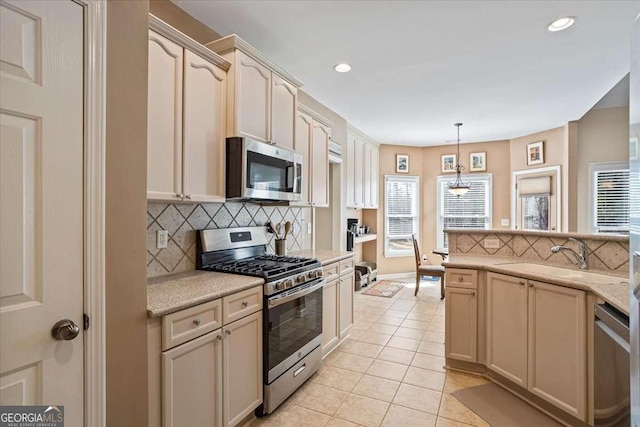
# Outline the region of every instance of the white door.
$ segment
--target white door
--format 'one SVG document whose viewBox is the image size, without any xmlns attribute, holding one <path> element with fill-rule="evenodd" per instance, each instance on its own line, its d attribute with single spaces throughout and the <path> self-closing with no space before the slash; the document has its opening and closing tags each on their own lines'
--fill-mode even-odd
<svg viewBox="0 0 640 427">
<path fill-rule="evenodd" d="M 64 405 L 65 425 L 78 426 L 83 424 L 83 153 L 83 7 L 71 1 L 3 1 L 0 5 L 0 245 L 0 405 Z M 52 326 L 61 319 L 71 319 L 81 330 L 75 339 L 67 341 L 52 339 Z"/>
</svg>

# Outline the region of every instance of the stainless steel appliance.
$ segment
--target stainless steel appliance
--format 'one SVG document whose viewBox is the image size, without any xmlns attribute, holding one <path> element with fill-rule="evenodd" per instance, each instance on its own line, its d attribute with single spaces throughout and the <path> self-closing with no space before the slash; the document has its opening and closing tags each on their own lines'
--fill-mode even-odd
<svg viewBox="0 0 640 427">
<path fill-rule="evenodd" d="M 322 299 L 324 282 L 321 264 L 317 259 L 270 255 L 266 253 L 270 236 L 266 227 L 247 227 L 230 229 L 202 230 L 198 232 L 197 263 L 198 269 L 261 277 L 265 280 L 264 289 L 263 334 L 264 404 L 256 410 L 257 415 L 271 413 L 313 374 L 318 370 L 322 362 Z"/>
<path fill-rule="evenodd" d="M 226 140 L 226 199 L 248 200 L 299 201 L 301 197 L 302 179 L 302 156 L 288 149 L 241 137 L 233 137 Z"/>
<path fill-rule="evenodd" d="M 629 318 L 610 305 L 606 304 L 595 304 L 594 349 L 594 426 L 623 427 L 630 427 L 630 347 Z"/>
</svg>

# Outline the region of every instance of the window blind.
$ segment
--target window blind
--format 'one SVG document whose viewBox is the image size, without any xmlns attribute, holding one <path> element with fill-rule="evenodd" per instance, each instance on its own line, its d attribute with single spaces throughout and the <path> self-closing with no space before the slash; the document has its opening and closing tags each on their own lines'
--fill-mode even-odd
<svg viewBox="0 0 640 427">
<path fill-rule="evenodd" d="M 629 193 L 629 169 L 611 169 L 609 170 L 595 170 L 593 178 L 593 203 L 594 232 L 602 233 L 628 233 L 629 229 L 630 204 Z"/>
<path fill-rule="evenodd" d="M 459 197 L 448 191 L 447 183 L 455 181 L 455 174 L 450 177 L 442 176 L 438 178 L 439 211 L 438 224 L 438 247 L 448 247 L 448 242 L 445 230 L 452 228 L 481 229 L 490 229 L 491 219 L 491 195 L 492 187 L 491 174 L 483 174 L 481 175 L 470 175 L 464 176 L 463 180 L 471 184 L 470 190 L 465 194 Z"/>
<path fill-rule="evenodd" d="M 419 234 L 419 177 L 389 175 L 385 177 L 385 256 L 413 256 L 412 234 Z"/>
</svg>

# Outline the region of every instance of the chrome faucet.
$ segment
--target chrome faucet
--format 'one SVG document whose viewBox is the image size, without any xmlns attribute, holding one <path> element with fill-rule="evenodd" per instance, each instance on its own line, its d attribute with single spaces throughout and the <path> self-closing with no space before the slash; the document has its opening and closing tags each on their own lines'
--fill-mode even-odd
<svg viewBox="0 0 640 427">
<path fill-rule="evenodd" d="M 566 251 L 573 255 L 580 265 L 580 269 L 588 269 L 588 249 L 585 243 L 581 240 L 573 238 L 568 238 L 568 240 L 572 241 L 578 244 L 579 252 L 577 252 L 567 246 L 561 245 L 554 246 L 550 249 L 553 254 L 559 253 L 561 251 Z"/>
</svg>

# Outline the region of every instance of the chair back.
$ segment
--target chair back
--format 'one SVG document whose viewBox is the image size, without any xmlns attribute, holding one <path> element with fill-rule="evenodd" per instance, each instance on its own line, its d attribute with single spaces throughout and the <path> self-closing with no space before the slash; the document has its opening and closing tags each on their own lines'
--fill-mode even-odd
<svg viewBox="0 0 640 427">
<path fill-rule="evenodd" d="M 417 239 L 415 234 L 412 234 L 412 238 L 414 251 L 415 256 L 416 268 L 420 267 L 421 261 L 420 256 L 420 252 Z"/>
</svg>

